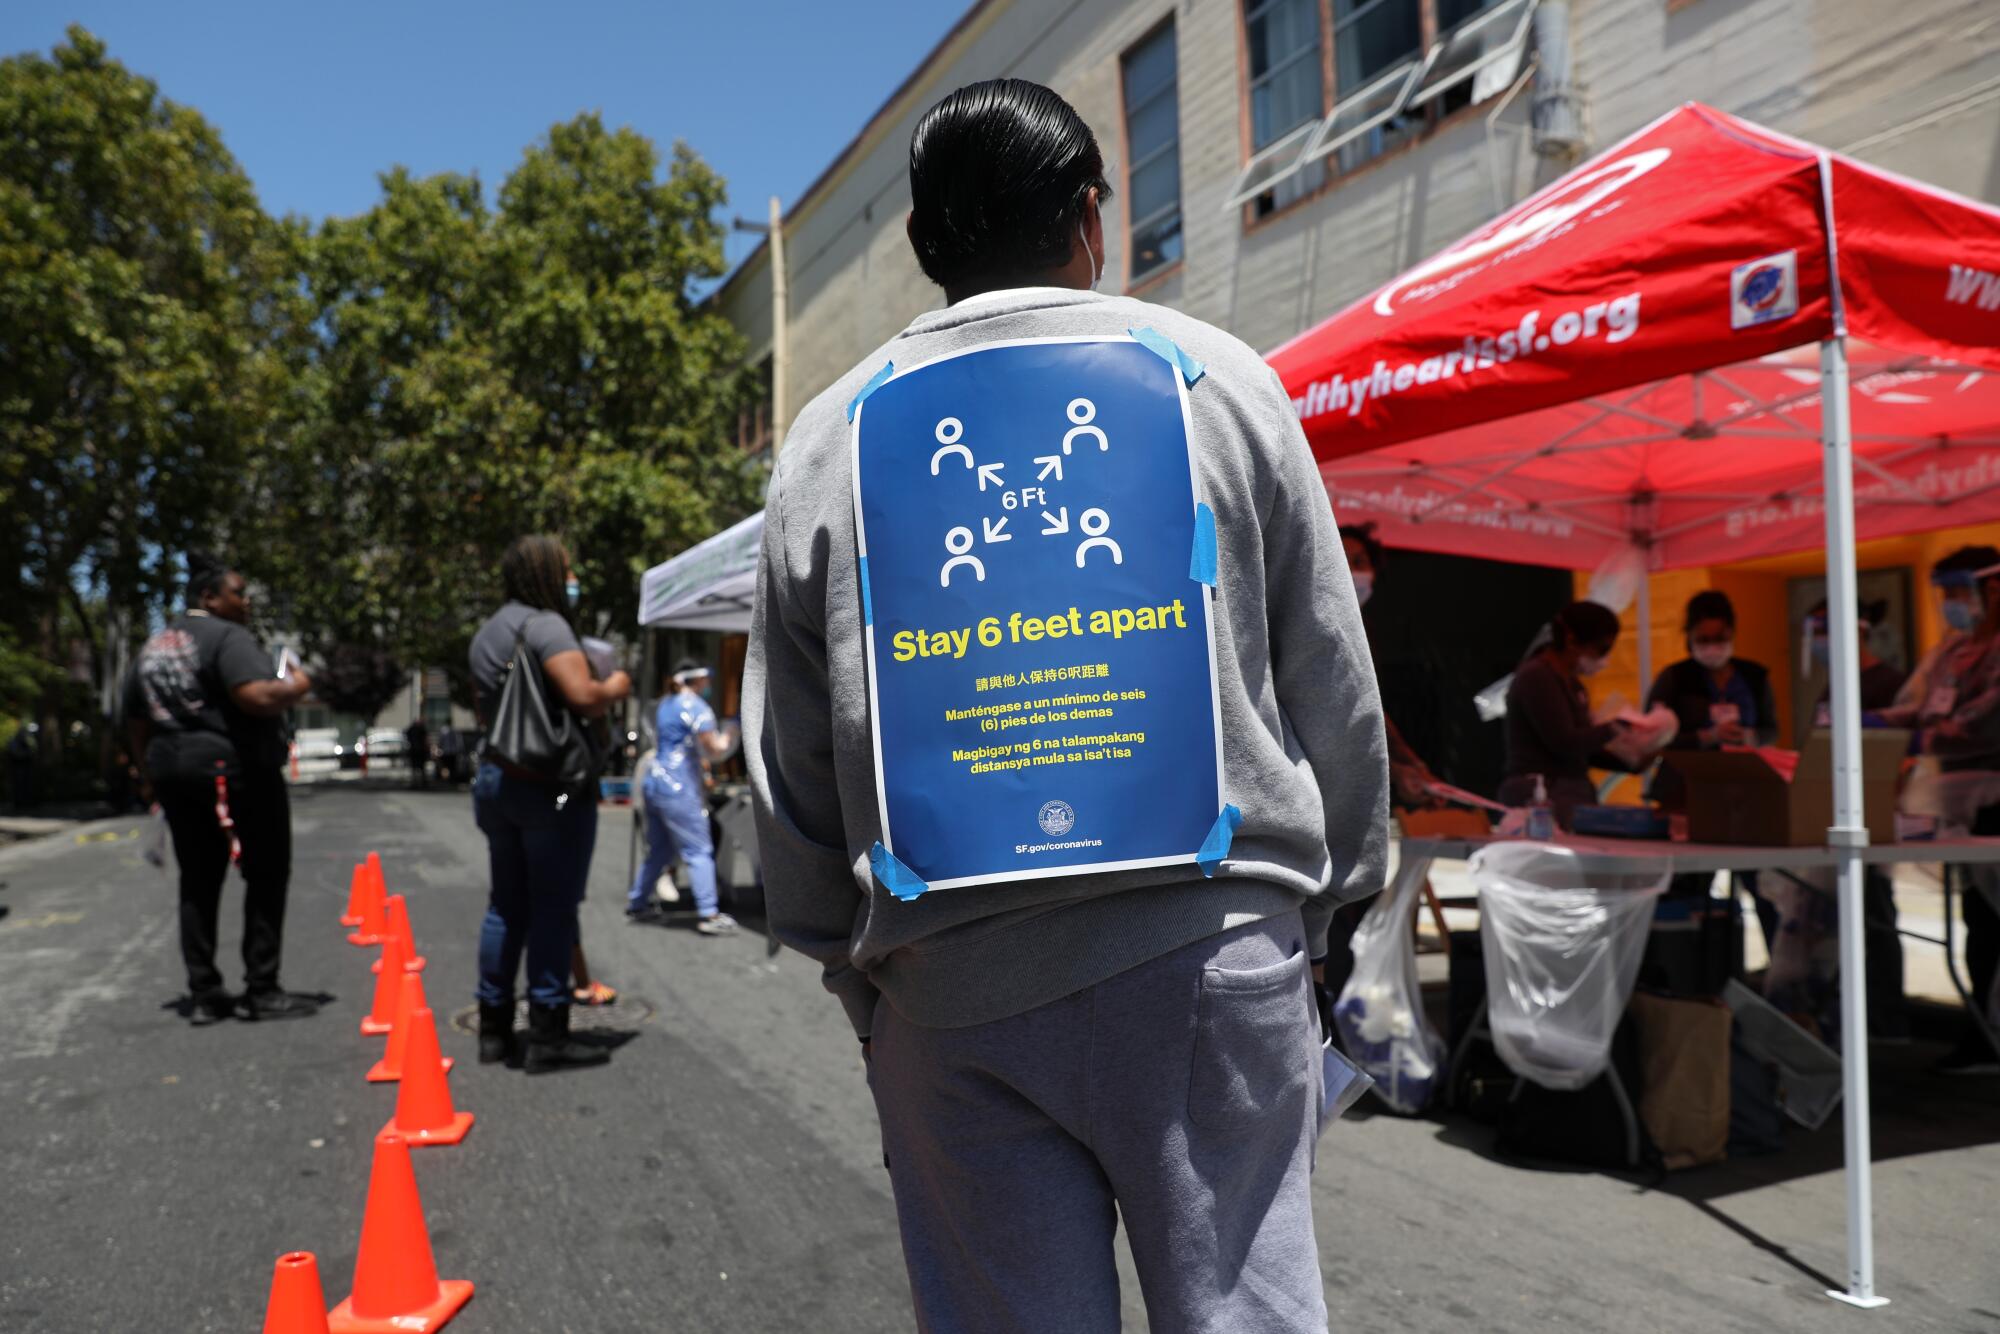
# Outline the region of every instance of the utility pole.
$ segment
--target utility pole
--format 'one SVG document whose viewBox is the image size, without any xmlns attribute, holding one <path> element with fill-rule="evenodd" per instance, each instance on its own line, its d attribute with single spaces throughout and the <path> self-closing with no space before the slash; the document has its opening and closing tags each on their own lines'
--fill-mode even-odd
<svg viewBox="0 0 2000 1334">
<path fill-rule="evenodd" d="M 782 214 L 779 198 L 773 195 L 769 204 L 769 230 L 772 300 L 772 454 L 774 463 L 782 441 L 787 418 L 787 378 L 788 370 L 787 307 L 788 291 L 782 227 Z"/>
</svg>

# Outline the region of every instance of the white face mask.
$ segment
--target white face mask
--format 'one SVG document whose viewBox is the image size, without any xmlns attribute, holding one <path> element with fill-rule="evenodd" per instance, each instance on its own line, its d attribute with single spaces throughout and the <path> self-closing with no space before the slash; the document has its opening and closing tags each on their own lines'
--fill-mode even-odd
<svg viewBox="0 0 2000 1334">
<path fill-rule="evenodd" d="M 1091 258 L 1092 270 L 1092 277 L 1089 290 L 1095 291 L 1101 276 L 1101 267 L 1099 257 L 1091 251 L 1087 240 L 1084 220 L 1080 217 L 1078 227 L 1079 242 Z"/>
<path fill-rule="evenodd" d="M 1372 595 L 1374 575 L 1370 572 L 1356 572 L 1351 576 L 1358 605 L 1366 606 Z"/>
<path fill-rule="evenodd" d="M 1727 665 L 1733 655 L 1733 641 L 1726 641 L 1719 644 L 1701 644 L 1693 646 L 1691 655 L 1698 664 L 1710 670 L 1718 670 Z"/>
<path fill-rule="evenodd" d="M 1594 676 L 1603 670 L 1607 661 L 1606 656 L 1585 656 L 1580 658 L 1577 664 L 1577 672 L 1580 677 L 1589 677 Z"/>
</svg>

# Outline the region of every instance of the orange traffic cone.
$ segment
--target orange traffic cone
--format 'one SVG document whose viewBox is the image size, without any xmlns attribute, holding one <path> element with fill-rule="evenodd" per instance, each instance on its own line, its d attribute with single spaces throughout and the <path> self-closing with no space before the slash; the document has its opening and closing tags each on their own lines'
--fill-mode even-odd
<svg viewBox="0 0 2000 1334">
<path fill-rule="evenodd" d="M 366 1074 L 368 1082 L 393 1082 L 402 1079 L 410 1046 L 410 1033 L 420 1011 L 423 1016 L 423 1022 L 432 1027 L 433 1044 L 435 1040 L 434 1021 L 423 992 L 421 976 L 415 972 L 403 972 L 401 992 L 394 1025 L 390 1032 L 383 1056 Z M 441 1064 L 447 1072 L 454 1063 L 452 1058 L 444 1057 Z"/>
<path fill-rule="evenodd" d="M 390 935 L 385 937 L 381 958 L 377 961 L 375 987 L 370 1011 L 360 1022 L 360 1031 L 365 1036 L 376 1036 L 390 1033 L 394 1029 L 402 988 L 400 979 L 405 974 L 420 971 L 420 964 L 412 966 L 407 956 L 407 946 L 401 937 Z"/>
<path fill-rule="evenodd" d="M 352 1293 L 328 1314 L 330 1334 L 422 1334 L 442 1328 L 472 1297 L 475 1285 L 465 1280 L 439 1280 L 406 1140 L 399 1134 L 387 1132 L 377 1136 Z"/>
<path fill-rule="evenodd" d="M 329 1334 L 328 1317 L 315 1257 L 312 1253 L 300 1251 L 285 1254 L 277 1259 L 262 1334 Z"/>
<path fill-rule="evenodd" d="M 358 863 L 354 866 L 350 881 L 350 888 L 346 908 L 339 920 L 341 925 L 353 928 L 361 927 L 365 920 L 364 906 L 367 900 L 369 883 L 365 866 Z"/>
<path fill-rule="evenodd" d="M 400 940 L 405 950 L 407 967 L 420 972 L 428 961 L 417 954 L 404 896 L 392 895 L 386 900 L 385 921 L 383 940 L 386 957 L 388 943 L 392 938 Z M 372 967 L 373 971 L 381 972 L 382 962 L 379 958 Z"/>
<path fill-rule="evenodd" d="M 362 921 L 355 932 L 348 936 L 349 943 L 359 946 L 379 945 L 386 927 L 385 912 L 386 886 L 380 870 L 379 857 L 371 851 L 364 866 L 364 898 L 361 908 Z"/>
<path fill-rule="evenodd" d="M 474 1113 L 455 1111 L 449 1089 L 446 1064 L 440 1052 L 433 1013 L 427 1007 L 411 1012 L 405 1049 L 403 1077 L 399 1084 L 395 1113 L 380 1133 L 401 1134 L 411 1146 L 459 1144 L 474 1122 Z"/>
</svg>

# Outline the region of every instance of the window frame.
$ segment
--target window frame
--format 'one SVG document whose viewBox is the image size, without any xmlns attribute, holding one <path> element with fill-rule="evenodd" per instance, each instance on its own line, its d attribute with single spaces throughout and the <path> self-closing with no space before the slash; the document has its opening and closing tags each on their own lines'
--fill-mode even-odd
<svg viewBox="0 0 2000 1334">
<path fill-rule="evenodd" d="M 1233 0 L 1238 17 L 1239 121 L 1241 167 L 1230 183 L 1224 208 L 1254 209 L 1258 200 L 1306 164 L 1300 161 L 1287 168 L 1273 185 L 1252 189 L 1246 185 L 1254 169 L 1268 160 L 1282 160 L 1288 152 L 1297 159 L 1312 136 L 1310 132 L 1325 118 L 1333 55 L 1329 0 L 1311 0 L 1318 25 L 1320 108 L 1318 114 L 1290 127 L 1261 147 L 1255 143 L 1254 96 L 1256 86 L 1305 57 L 1303 51 L 1265 74 L 1260 81 L 1250 74 L 1250 27 L 1253 7 L 1265 9 L 1278 0 Z M 1305 193 L 1315 193 L 1322 183 Z"/>
<path fill-rule="evenodd" d="M 1295 164 L 1275 182 L 1251 193 L 1244 186 L 1252 166 L 1300 134 L 1296 129 L 1260 150 L 1253 149 L 1249 55 L 1252 0 L 1237 0 L 1239 117 L 1242 165 L 1224 201 L 1224 211 L 1237 210 L 1247 232 L 1316 198 L 1431 135 L 1485 102 L 1443 111 L 1434 98 L 1428 98 L 1409 137 L 1346 171 L 1339 170 L 1337 153 L 1356 136 L 1326 134 L 1329 119 L 1345 97 L 1368 92 L 1397 72 L 1401 65 L 1382 72 L 1348 95 L 1338 85 L 1332 0 L 1315 0 L 1320 26 L 1322 104 L 1319 119 L 1297 149 Z M 1416 67 L 1404 92 L 1411 96 L 1421 85 L 1447 34 L 1439 31 L 1436 0 L 1417 0 L 1421 46 L 1413 56 Z M 1275 191 L 1284 181 L 1318 164 L 1324 178 L 1295 198 L 1259 214 L 1257 201 Z M 1484 11 L 1459 22 L 1452 32 L 1486 21 L 1490 14 Z M 1531 14 L 1540 0 L 1529 0 L 1522 32 L 1532 34 Z M 1507 0 L 1489 0 L 1488 10 L 1500 8 Z M 1350 15 L 1349 23 L 1363 15 Z"/>
<path fill-rule="evenodd" d="M 1127 291 L 1153 283 L 1184 265 L 1186 252 L 1185 180 L 1180 161 L 1182 134 L 1179 106 L 1179 55 L 1176 16 L 1171 10 L 1120 51 L 1118 63 L 1120 115 L 1119 121 L 1121 172 L 1125 201 L 1122 287 Z M 1174 59 L 1173 79 L 1135 106 L 1126 100 L 1126 63 L 1134 53 L 1160 37 L 1163 32 L 1170 33 Z M 1133 217 L 1130 208 L 1132 179 L 1135 171 L 1160 159 L 1171 150 L 1177 163 L 1175 196 L 1171 205 L 1162 205 L 1144 218 Z M 1170 208 L 1181 220 L 1181 254 L 1139 273 L 1134 272 L 1135 238 L 1142 225 L 1152 223 L 1168 214 Z M 1174 131 L 1171 140 L 1148 153 L 1143 162 L 1131 158 L 1130 130 L 1133 114 L 1154 104 L 1161 97 L 1171 95 L 1174 103 Z"/>
</svg>

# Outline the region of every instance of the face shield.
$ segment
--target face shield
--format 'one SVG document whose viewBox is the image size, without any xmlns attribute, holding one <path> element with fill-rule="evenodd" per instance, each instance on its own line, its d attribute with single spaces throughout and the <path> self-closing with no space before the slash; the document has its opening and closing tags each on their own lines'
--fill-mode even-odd
<svg viewBox="0 0 2000 1334">
<path fill-rule="evenodd" d="M 1940 613 L 1947 624 L 1956 631 L 1968 631 L 1977 626 L 1984 617 L 1986 609 L 1981 580 L 2000 574 L 2000 565 L 1994 565 L 1971 571 L 1933 571 L 1931 582 L 1939 601 Z"/>
</svg>

